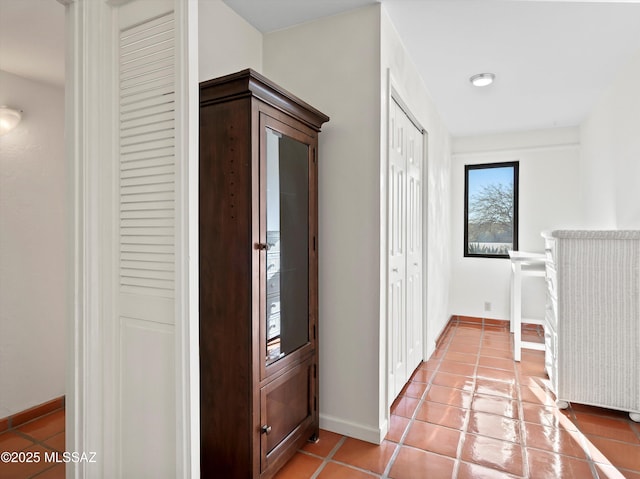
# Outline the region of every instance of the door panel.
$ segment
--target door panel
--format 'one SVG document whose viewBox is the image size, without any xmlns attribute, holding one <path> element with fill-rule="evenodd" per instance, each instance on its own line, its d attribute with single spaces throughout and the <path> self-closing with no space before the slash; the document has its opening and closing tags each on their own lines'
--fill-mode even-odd
<svg viewBox="0 0 640 479">
<path fill-rule="evenodd" d="M 388 209 L 389 213 L 388 234 L 388 312 L 390 352 L 390 377 L 389 385 L 391 398 L 395 398 L 404 385 L 407 379 L 406 348 L 406 253 L 405 249 L 406 223 L 405 201 L 406 163 L 403 156 L 404 152 L 404 127 L 399 109 L 394 101 L 391 110 L 391 119 L 390 123 L 392 130 L 390 134 L 389 176 Z"/>
<path fill-rule="evenodd" d="M 391 100 L 390 108 L 389 129 L 388 214 L 388 312 L 387 316 L 389 340 L 389 403 L 396 397 L 422 359 L 423 345 L 423 315 L 422 212 L 422 172 L 423 136 L 396 102 Z"/>
<path fill-rule="evenodd" d="M 117 475 L 132 477 L 152 476 L 160 478 L 174 476 L 176 468 L 176 368 L 177 355 L 176 346 L 176 276 L 178 215 L 180 211 L 177 201 L 179 159 L 177 155 L 179 127 L 175 117 L 180 106 L 176 97 L 177 74 L 176 45 L 176 18 L 171 2 L 160 2 L 140 9 L 141 2 L 131 2 L 118 9 L 118 95 L 119 103 L 117 209 L 119 214 L 117 279 L 118 283 L 118 318 L 107 329 L 113 328 L 115 339 L 115 391 L 106 397 L 117 398 L 115 406 L 108 402 L 106 407 L 117 415 L 114 436 Z"/>
<path fill-rule="evenodd" d="M 308 426 L 312 422 L 314 407 L 313 365 L 309 360 L 286 373 L 261 389 L 261 470 L 265 470 L 269 465 L 269 460 L 272 455 L 277 455 L 279 446 L 286 445 L 283 440 Z"/>
<path fill-rule="evenodd" d="M 405 114 L 404 119 L 408 123 L 407 172 L 408 189 L 407 200 L 407 281 L 409 285 L 407 294 L 407 332 L 407 367 L 410 372 L 414 370 L 422 360 L 423 342 L 423 322 L 422 259 L 422 184 L 421 180 L 422 172 L 422 134 L 410 121 Z"/>
<path fill-rule="evenodd" d="M 391 320 L 392 368 L 392 376 L 393 380 L 391 384 L 393 397 L 397 396 L 406 382 L 407 378 L 406 349 L 406 342 L 405 299 L 404 279 L 400 279 L 391 285 L 390 304 Z"/>
</svg>

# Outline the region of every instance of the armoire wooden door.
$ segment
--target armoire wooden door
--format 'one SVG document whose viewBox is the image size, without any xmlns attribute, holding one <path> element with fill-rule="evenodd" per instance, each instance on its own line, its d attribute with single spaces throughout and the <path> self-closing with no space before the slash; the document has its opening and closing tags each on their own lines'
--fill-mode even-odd
<svg viewBox="0 0 640 479">
<path fill-rule="evenodd" d="M 389 401 L 396 397 L 422 359 L 423 349 L 423 268 L 422 247 L 423 214 L 422 201 L 423 188 L 422 181 L 423 141 L 422 131 L 418 129 L 396 101 L 392 100 L 390 104 L 389 121 L 388 219 L 388 271 L 387 314 L 389 381 Z"/>
</svg>

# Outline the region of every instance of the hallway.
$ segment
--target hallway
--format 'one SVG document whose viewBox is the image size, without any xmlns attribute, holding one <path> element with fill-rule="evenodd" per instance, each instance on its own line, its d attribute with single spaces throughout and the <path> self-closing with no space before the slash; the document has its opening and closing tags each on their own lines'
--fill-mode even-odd
<svg viewBox="0 0 640 479">
<path fill-rule="evenodd" d="M 392 407 L 391 426 L 385 442 L 378 446 L 322 430 L 320 443 L 307 445 L 277 474 L 276 479 L 428 479 L 513 478 L 549 479 L 640 479 L 640 425 L 629 420 L 627 413 L 578 405 L 561 412 L 554 406 L 554 398 L 546 389 L 547 379 L 543 369 L 542 352 L 525 350 L 520 365 L 511 360 L 511 339 L 507 329 L 500 323 L 485 320 L 486 325 L 454 319 L 450 324 L 432 358 L 419 367 Z M 64 451 L 64 410 L 59 410 L 0 434 L 0 451 L 39 452 L 42 459 L 45 452 Z M 56 479 L 64 477 L 64 465 L 41 462 L 28 464 L 0 464 L 0 478 L 5 479 Z M 529 330 L 522 334 L 529 340 L 541 339 L 539 330 Z"/>
<path fill-rule="evenodd" d="M 565 412 L 555 408 L 553 395 L 547 391 L 543 352 L 524 350 L 520 365 L 511 359 L 511 339 L 505 322 L 486 321 L 486 325 L 454 319 L 450 324 L 432 358 L 419 367 L 392 407 L 391 426 L 385 441 L 379 446 L 323 431 L 320 443 L 306 445 L 275 478 L 280 479 L 405 479 L 486 478 L 579 479 L 587 478 L 610 479 L 640 479 L 640 425 L 630 421 L 626 413 L 573 404 Z M 538 330 L 523 331 L 523 338 L 529 340 L 542 339 Z"/>
</svg>

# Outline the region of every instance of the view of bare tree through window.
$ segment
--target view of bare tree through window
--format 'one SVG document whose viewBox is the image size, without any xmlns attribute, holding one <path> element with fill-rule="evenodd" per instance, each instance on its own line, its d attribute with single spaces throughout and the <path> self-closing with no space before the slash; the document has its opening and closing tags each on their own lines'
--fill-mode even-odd
<svg viewBox="0 0 640 479">
<path fill-rule="evenodd" d="M 465 256 L 500 257 L 508 257 L 508 250 L 517 250 L 517 194 L 518 162 L 512 162 L 465 166 Z"/>
</svg>

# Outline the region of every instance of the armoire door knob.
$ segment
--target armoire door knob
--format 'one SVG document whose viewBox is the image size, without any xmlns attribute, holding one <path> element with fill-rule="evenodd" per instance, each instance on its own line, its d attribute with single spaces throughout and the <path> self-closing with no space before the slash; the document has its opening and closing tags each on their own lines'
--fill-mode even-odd
<svg viewBox="0 0 640 479">
<path fill-rule="evenodd" d="M 261 432 L 268 435 L 272 431 L 272 427 L 267 425 L 263 425 L 261 428 Z"/>
</svg>

